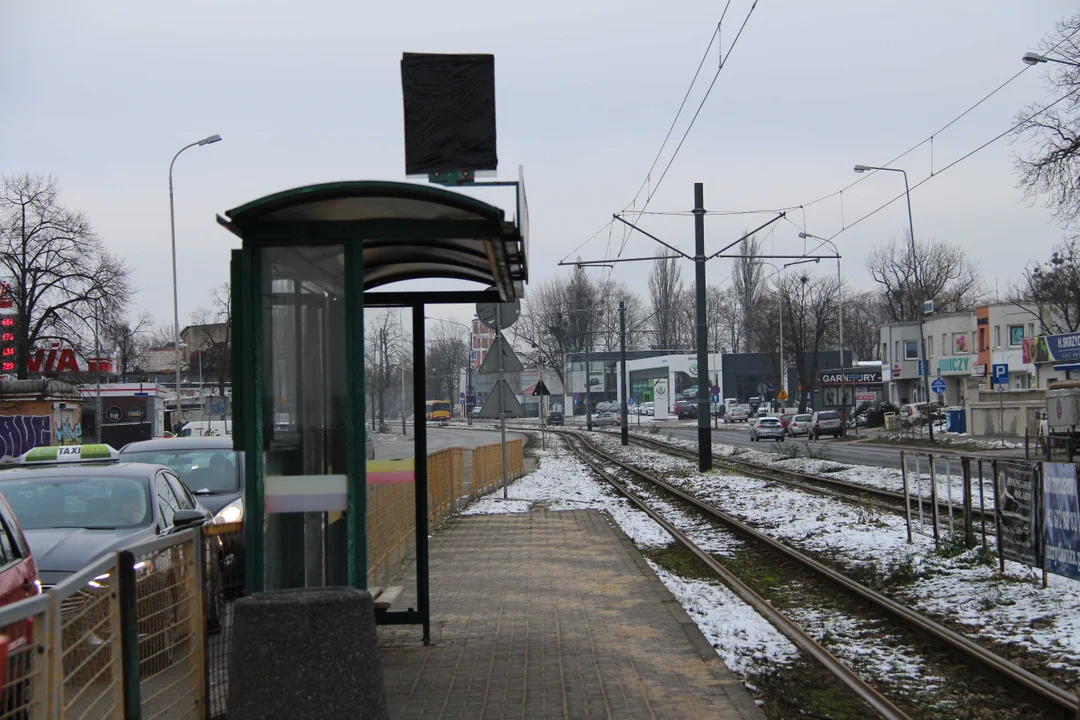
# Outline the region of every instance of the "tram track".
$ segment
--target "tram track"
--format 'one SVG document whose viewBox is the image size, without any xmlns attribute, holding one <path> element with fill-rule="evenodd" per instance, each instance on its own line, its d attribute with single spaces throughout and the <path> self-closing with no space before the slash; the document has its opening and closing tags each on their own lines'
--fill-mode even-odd
<svg viewBox="0 0 1080 720">
<path fill-rule="evenodd" d="M 905 495 L 901 493 L 871 486 L 784 468 L 775 468 L 736 458 L 712 455 L 714 465 L 749 477 L 772 482 L 777 482 L 803 490 L 844 500 L 862 502 L 894 513 L 905 514 Z M 653 438 L 644 437 L 634 434 L 633 441 L 652 449 L 683 459 L 697 461 L 697 452 Z M 994 527 L 995 515 L 990 509 L 985 511 L 972 507 L 972 521 L 983 520 L 988 527 Z M 920 501 L 928 514 L 934 512 L 932 499 L 908 497 L 911 513 L 918 513 Z M 957 512 L 946 502 L 939 500 L 937 504 L 939 516 L 947 516 L 951 510 Z M 619 437 L 618 433 L 607 431 L 598 431 L 603 435 Z"/>
<path fill-rule="evenodd" d="M 860 678 L 858 682 L 850 678 L 854 671 L 836 669 L 821 653 L 828 655 L 827 649 L 811 650 L 804 643 L 809 636 L 802 630 L 792 630 L 793 622 L 787 618 L 776 618 L 780 613 L 774 605 L 746 585 L 670 523 L 629 484 L 621 482 L 600 464 L 614 466 L 647 489 L 673 497 L 749 543 L 759 546 L 782 563 L 792 565 L 830 585 L 843 597 L 851 598 L 854 604 L 867 604 L 894 624 L 910 630 L 913 644 L 943 649 L 948 657 L 979 675 L 1002 679 L 1044 708 L 1050 709 L 1054 716 L 1073 718 L 1077 712 L 1077 697 L 909 608 L 851 579 L 795 549 L 758 531 L 734 517 L 657 477 L 605 452 L 577 433 L 565 433 L 570 445 L 583 461 L 662 526 L 723 579 L 726 584 L 813 657 L 823 663 L 833 674 L 885 717 L 906 717 L 895 705 L 876 690 L 877 695 L 864 695 L 866 682 Z M 992 686 L 982 690 L 992 693 L 997 690 Z"/>
</svg>

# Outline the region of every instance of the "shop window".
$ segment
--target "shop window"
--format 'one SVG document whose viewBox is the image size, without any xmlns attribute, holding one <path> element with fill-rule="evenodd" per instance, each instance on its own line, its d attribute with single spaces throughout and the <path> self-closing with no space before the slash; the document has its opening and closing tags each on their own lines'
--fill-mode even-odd
<svg viewBox="0 0 1080 720">
<path fill-rule="evenodd" d="M 905 341 L 905 360 L 915 360 L 919 358 L 918 347 L 918 341 L 913 340 Z"/>
<path fill-rule="evenodd" d="M 1010 325 L 1008 328 L 1008 338 L 1010 347 L 1018 347 L 1023 344 L 1024 334 L 1024 325 Z"/>
</svg>

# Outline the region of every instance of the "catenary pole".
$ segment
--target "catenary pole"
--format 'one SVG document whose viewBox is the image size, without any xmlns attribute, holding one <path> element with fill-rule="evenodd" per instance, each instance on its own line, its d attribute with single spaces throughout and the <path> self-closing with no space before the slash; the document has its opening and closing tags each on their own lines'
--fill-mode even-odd
<svg viewBox="0 0 1080 720">
<path fill-rule="evenodd" d="M 708 347 L 706 301 L 706 261 L 704 227 L 705 212 L 703 197 L 703 183 L 694 183 L 695 254 L 696 328 L 698 389 L 697 394 L 698 460 L 699 470 L 703 472 L 710 470 L 712 466 L 711 443 L 711 429 L 708 416 L 709 400 Z"/>
</svg>

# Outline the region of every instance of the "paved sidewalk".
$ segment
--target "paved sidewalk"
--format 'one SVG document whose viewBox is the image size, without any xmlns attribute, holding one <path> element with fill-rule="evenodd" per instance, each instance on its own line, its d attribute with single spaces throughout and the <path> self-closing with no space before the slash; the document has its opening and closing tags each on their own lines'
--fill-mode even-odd
<svg viewBox="0 0 1080 720">
<path fill-rule="evenodd" d="M 419 628 L 381 626 L 380 633 L 388 696 L 394 718 L 764 718 L 748 693 L 719 659 L 693 622 L 650 569 L 637 549 L 605 514 L 594 511 L 538 512 L 517 514 L 464 516 L 452 520 L 431 539 L 432 646 L 421 646 Z M 405 605 L 414 605 L 414 598 L 404 597 Z"/>
</svg>

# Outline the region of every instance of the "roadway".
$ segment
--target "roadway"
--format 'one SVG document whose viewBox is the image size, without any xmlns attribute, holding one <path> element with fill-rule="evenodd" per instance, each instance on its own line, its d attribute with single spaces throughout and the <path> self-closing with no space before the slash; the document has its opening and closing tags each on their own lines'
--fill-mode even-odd
<svg viewBox="0 0 1080 720">
<path fill-rule="evenodd" d="M 500 432 L 496 429 L 475 430 L 453 425 L 442 427 L 435 425 L 427 425 L 428 453 L 451 447 L 471 448 L 480 445 L 496 444 L 501 441 Z M 389 425 L 390 433 L 374 433 L 375 451 L 375 459 L 403 459 L 413 457 L 415 451 L 413 425 L 406 426 L 407 435 L 402 435 L 400 425 Z M 521 438 L 522 434 L 507 430 L 507 440 Z"/>
</svg>

